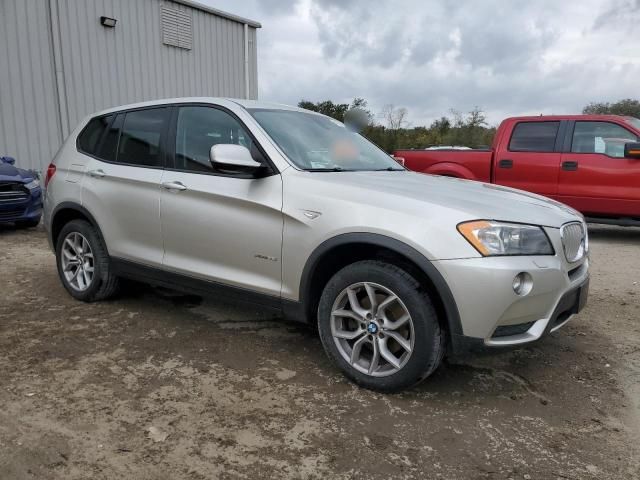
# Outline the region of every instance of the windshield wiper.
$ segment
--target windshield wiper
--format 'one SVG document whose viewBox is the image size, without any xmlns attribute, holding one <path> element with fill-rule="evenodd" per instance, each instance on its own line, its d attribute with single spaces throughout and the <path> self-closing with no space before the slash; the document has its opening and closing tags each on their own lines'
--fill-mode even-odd
<svg viewBox="0 0 640 480">
<path fill-rule="evenodd" d="M 306 171 L 313 172 L 339 172 L 354 171 L 352 170 L 344 169 L 340 167 L 333 167 L 329 168 L 313 168 L 305 169 Z"/>
<path fill-rule="evenodd" d="M 372 171 L 404 171 L 406 170 L 402 168 L 386 167 L 387 168 L 376 169 Z"/>
</svg>

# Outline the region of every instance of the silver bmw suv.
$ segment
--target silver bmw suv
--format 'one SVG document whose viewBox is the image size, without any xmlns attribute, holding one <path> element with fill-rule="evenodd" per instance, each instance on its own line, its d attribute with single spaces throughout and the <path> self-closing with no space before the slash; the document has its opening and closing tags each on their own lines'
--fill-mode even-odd
<svg viewBox="0 0 640 480">
<path fill-rule="evenodd" d="M 259 102 L 208 98 L 184 98 L 143 103 L 103 111 L 84 119 L 59 151 L 46 173 L 45 223 L 63 287 L 76 299 L 89 302 L 114 296 L 123 277 L 198 293 L 207 293 L 273 308 L 285 317 L 317 326 L 326 352 L 347 377 L 367 388 L 393 392 L 414 385 L 436 370 L 444 354 L 464 351 L 475 346 L 498 347 L 527 344 L 559 328 L 586 305 L 589 281 L 587 228 L 581 215 L 567 206 L 533 194 L 487 184 L 410 172 L 353 130 L 328 117 L 296 108 Z"/>
</svg>

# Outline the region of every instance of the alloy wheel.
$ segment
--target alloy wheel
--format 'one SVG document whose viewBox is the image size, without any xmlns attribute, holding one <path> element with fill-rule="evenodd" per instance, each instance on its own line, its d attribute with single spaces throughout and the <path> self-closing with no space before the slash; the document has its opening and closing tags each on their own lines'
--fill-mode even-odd
<svg viewBox="0 0 640 480">
<path fill-rule="evenodd" d="M 77 232 L 71 232 L 65 238 L 62 247 L 62 251 L 61 264 L 63 273 L 68 284 L 76 291 L 85 291 L 92 283 L 94 275 L 94 256 L 90 245 L 86 238 L 81 234 Z"/>
<path fill-rule="evenodd" d="M 386 287 L 370 282 L 360 282 L 348 286 L 337 297 L 331 310 L 331 332 L 335 343 L 342 358 L 358 371 L 374 377 L 381 377 L 391 375 L 402 369 L 409 359 L 414 348 L 415 335 L 413 321 L 407 308 L 399 297 Z"/>
</svg>

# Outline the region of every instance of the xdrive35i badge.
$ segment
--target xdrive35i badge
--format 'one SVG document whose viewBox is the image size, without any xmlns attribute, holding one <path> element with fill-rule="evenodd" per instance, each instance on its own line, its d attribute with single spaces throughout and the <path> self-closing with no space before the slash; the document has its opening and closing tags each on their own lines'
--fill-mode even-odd
<svg viewBox="0 0 640 480">
<path fill-rule="evenodd" d="M 259 259 L 273 261 L 273 262 L 277 262 L 278 260 L 278 258 L 276 257 L 259 254 L 255 254 L 254 257 Z"/>
</svg>

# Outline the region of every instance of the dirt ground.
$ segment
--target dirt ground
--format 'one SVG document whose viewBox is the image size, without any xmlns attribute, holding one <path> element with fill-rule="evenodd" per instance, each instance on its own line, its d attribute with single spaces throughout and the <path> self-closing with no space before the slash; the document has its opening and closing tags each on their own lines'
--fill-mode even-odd
<svg viewBox="0 0 640 480">
<path fill-rule="evenodd" d="M 592 283 L 588 308 L 557 333 L 528 348 L 449 361 L 430 379 L 411 391 L 396 395 L 379 394 L 357 388 L 344 379 L 326 359 L 314 330 L 275 319 L 253 308 L 232 306 L 218 299 L 202 299 L 149 288 L 132 289 L 113 301 L 95 304 L 76 303 L 62 288 L 43 231 L 0 230 L 0 479 L 159 479 L 262 478 L 625 479 L 640 477 L 640 228 L 591 227 Z"/>
</svg>

